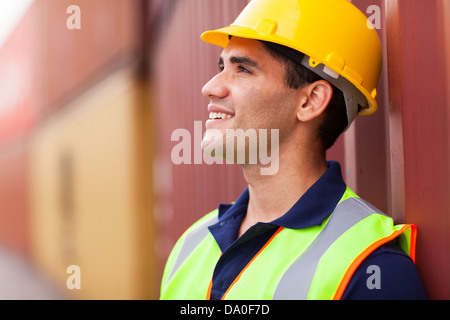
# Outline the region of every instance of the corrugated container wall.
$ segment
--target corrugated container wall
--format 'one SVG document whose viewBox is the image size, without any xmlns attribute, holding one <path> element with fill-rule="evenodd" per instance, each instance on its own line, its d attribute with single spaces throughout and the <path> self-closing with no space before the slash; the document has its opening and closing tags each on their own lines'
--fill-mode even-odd
<svg viewBox="0 0 450 320">
<path fill-rule="evenodd" d="M 449 123 L 450 117 L 450 4 L 449 0 L 410 1 L 386 0 L 386 24 L 389 89 L 389 105 L 391 137 L 391 150 L 397 153 L 397 157 L 392 159 L 392 185 L 398 186 L 398 190 L 392 189 L 392 201 L 397 203 L 399 210 L 392 212 L 396 218 L 417 224 L 418 229 L 417 264 L 430 299 L 450 299 L 450 277 L 448 271 L 450 267 L 450 161 L 449 153 L 450 141 Z"/>
</svg>

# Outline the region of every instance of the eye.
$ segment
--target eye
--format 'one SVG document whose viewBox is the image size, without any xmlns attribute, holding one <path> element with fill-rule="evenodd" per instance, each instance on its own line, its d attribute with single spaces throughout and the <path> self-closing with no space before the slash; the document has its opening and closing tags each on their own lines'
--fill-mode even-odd
<svg viewBox="0 0 450 320">
<path fill-rule="evenodd" d="M 241 65 L 238 66 L 238 71 L 240 72 L 247 73 L 251 73 L 251 71 L 243 66 Z"/>
<path fill-rule="evenodd" d="M 224 63 L 222 58 L 219 58 L 218 65 L 219 72 L 222 72 L 224 69 Z"/>
</svg>

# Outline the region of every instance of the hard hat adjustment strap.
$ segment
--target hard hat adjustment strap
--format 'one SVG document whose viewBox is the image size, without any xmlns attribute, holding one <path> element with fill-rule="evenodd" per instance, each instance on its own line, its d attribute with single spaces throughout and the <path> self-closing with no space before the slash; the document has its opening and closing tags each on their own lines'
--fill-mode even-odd
<svg viewBox="0 0 450 320">
<path fill-rule="evenodd" d="M 315 65 L 315 67 L 311 66 L 309 62 L 311 58 L 305 54 L 301 63 L 304 66 L 324 79 L 332 84 L 337 88 L 342 91 L 345 101 L 347 113 L 347 118 L 348 122 L 347 126 L 344 131 L 348 129 L 358 112 L 358 105 L 363 106 L 367 105 L 367 100 L 363 94 L 350 82 L 346 79 L 330 68 L 322 64 Z"/>
</svg>

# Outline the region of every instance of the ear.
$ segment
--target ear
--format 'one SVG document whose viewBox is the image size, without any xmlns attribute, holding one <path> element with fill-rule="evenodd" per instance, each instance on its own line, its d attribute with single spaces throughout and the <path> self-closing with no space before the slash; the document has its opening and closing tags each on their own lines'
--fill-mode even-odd
<svg viewBox="0 0 450 320">
<path fill-rule="evenodd" d="M 304 87 L 302 91 L 303 91 L 303 97 L 300 101 L 297 112 L 297 117 L 300 121 L 305 122 L 310 121 L 320 116 L 324 112 L 330 101 L 333 93 L 332 87 L 327 81 L 323 80 L 319 80 Z"/>
</svg>

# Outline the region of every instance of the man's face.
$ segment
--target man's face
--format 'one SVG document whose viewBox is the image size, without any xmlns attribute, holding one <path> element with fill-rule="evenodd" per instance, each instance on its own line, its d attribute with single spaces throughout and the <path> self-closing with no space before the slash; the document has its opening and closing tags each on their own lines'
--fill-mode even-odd
<svg viewBox="0 0 450 320">
<path fill-rule="evenodd" d="M 227 129 L 241 129 L 245 130 L 252 129 L 257 130 L 262 129 L 279 129 L 279 145 L 291 135 L 296 123 L 296 104 L 298 97 L 297 91 L 287 87 L 284 82 L 285 69 L 283 65 L 270 54 L 263 43 L 259 41 L 233 37 L 228 45 L 223 51 L 219 60 L 219 73 L 215 76 L 203 87 L 202 92 L 205 97 L 209 98 L 210 102 L 208 106 L 209 118 L 206 122 L 206 133 L 202 143 L 203 148 L 209 144 L 211 138 L 208 132 L 212 129 L 220 130 L 224 137 Z"/>
</svg>

